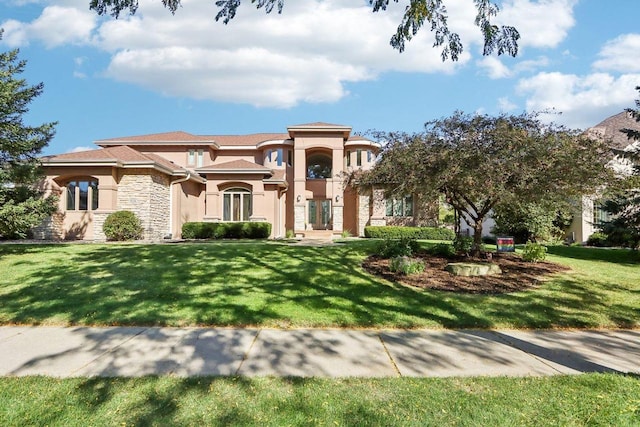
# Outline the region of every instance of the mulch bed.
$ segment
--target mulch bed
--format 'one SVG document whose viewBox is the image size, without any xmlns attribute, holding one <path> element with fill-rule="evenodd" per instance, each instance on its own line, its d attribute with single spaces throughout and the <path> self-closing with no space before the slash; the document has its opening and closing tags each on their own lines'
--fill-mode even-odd
<svg viewBox="0 0 640 427">
<path fill-rule="evenodd" d="M 570 270 L 570 268 L 553 263 L 547 262 L 532 263 L 523 261 L 519 255 L 510 253 L 502 253 L 494 257 L 490 262 L 498 264 L 503 273 L 499 275 L 467 277 L 454 275 L 443 269 L 450 262 L 488 262 L 488 260 L 459 257 L 451 258 L 422 254 L 414 256 L 422 259 L 425 263 L 425 269 L 423 273 L 407 276 L 389 271 L 389 260 L 372 255 L 363 261 L 363 268 L 369 272 L 394 282 L 413 287 L 462 293 L 483 294 L 497 294 L 521 291 L 535 287 L 549 275 L 557 272 Z"/>
</svg>

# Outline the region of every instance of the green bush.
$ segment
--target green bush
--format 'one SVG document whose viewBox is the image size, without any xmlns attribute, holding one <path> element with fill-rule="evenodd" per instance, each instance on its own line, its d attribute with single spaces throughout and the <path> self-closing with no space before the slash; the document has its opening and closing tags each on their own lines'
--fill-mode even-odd
<svg viewBox="0 0 640 427">
<path fill-rule="evenodd" d="M 407 238 L 429 240 L 453 240 L 455 236 L 454 232 L 451 230 L 446 228 L 430 227 L 416 227 L 394 226 L 367 226 L 364 231 L 365 237 L 370 238 L 393 239 Z"/>
<path fill-rule="evenodd" d="M 415 239 L 405 238 L 401 238 L 399 239 L 386 239 L 378 244 L 376 250 L 376 254 L 383 258 L 392 258 L 400 256 L 411 256 L 419 250 L 419 245 Z"/>
<path fill-rule="evenodd" d="M 453 242 L 453 246 L 456 252 L 456 253 L 467 254 L 470 252 L 473 245 L 473 237 L 469 236 L 459 235 L 455 237 Z"/>
<path fill-rule="evenodd" d="M 419 259 L 411 258 L 407 256 L 399 256 L 391 259 L 390 264 L 390 270 L 393 272 L 397 272 L 406 275 L 421 273 L 425 270 L 425 265 L 423 261 Z"/>
<path fill-rule="evenodd" d="M 522 257 L 524 261 L 530 262 L 534 262 L 543 261 L 546 257 L 547 251 L 547 247 L 537 243 L 532 242 L 528 242 L 523 249 L 523 253 Z"/>
<path fill-rule="evenodd" d="M 261 239 L 268 238 L 271 233 L 271 224 L 266 222 L 188 222 L 183 224 L 182 231 L 182 238 L 187 239 L 221 239 L 225 238 L 230 239 Z"/>
<path fill-rule="evenodd" d="M 427 249 L 427 253 L 437 256 L 450 257 L 455 256 L 456 252 L 454 248 L 451 244 L 445 243 L 439 243 L 432 246 Z"/>
<path fill-rule="evenodd" d="M 599 232 L 595 232 L 587 239 L 586 246 L 604 247 L 608 246 L 608 237 L 605 233 Z"/>
<path fill-rule="evenodd" d="M 103 225 L 103 231 L 107 239 L 111 241 L 123 241 L 141 239 L 143 234 L 143 230 L 139 220 L 133 212 L 129 211 L 117 211 L 107 216 Z"/>
<path fill-rule="evenodd" d="M 293 230 L 289 229 L 287 230 L 286 231 L 285 236 L 287 239 L 291 239 L 295 238 L 295 234 Z"/>
</svg>

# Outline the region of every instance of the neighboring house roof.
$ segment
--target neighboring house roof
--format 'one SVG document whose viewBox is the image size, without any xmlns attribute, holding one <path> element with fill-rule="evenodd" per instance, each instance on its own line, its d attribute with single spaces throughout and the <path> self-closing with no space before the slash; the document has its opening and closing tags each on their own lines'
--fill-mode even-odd
<svg viewBox="0 0 640 427">
<path fill-rule="evenodd" d="M 202 173 L 215 173 L 248 174 L 253 174 L 257 173 L 262 174 L 273 175 L 273 171 L 266 167 L 246 160 L 240 159 L 241 160 L 236 160 L 219 164 L 209 165 L 196 169 L 197 172 Z"/>
<path fill-rule="evenodd" d="M 621 132 L 622 129 L 631 129 L 640 131 L 640 122 L 638 122 L 627 112 L 625 111 L 608 118 L 595 126 L 591 127 L 587 131 L 589 135 L 610 140 L 613 148 L 618 149 L 622 149 L 634 143 L 634 141 L 629 139 L 625 133 Z"/>
<path fill-rule="evenodd" d="M 69 153 L 44 157 L 42 160 L 42 164 L 49 167 L 60 166 L 112 166 L 126 168 L 153 168 L 169 175 L 182 176 L 189 176 L 191 173 L 187 170 L 162 157 L 152 153 L 142 153 L 128 146 L 120 145 L 93 150 Z M 194 179 L 201 181 L 201 177 L 193 174 Z"/>
</svg>

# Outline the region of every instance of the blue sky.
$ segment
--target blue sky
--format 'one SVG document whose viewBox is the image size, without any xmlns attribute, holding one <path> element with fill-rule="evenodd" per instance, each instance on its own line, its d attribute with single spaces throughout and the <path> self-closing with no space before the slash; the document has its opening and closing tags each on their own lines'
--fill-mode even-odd
<svg viewBox="0 0 640 427">
<path fill-rule="evenodd" d="M 136 16 L 98 17 L 88 9 L 89 0 L 0 0 L 0 27 L 5 29 L 0 49 L 20 48 L 20 57 L 29 61 L 24 76 L 30 83 L 45 82 L 45 92 L 32 105 L 26 121 L 32 124 L 58 120 L 57 135 L 44 154 L 61 153 L 92 146 L 94 140 L 177 130 L 200 134 L 241 134 L 259 132 L 285 132 L 288 125 L 320 121 L 349 125 L 356 131 L 383 130 L 420 131 L 425 121 L 450 115 L 455 109 L 492 114 L 552 109 L 562 114 L 550 114 L 544 118 L 576 128 L 587 128 L 633 104 L 640 81 L 640 0 L 498 0 L 501 10 L 496 22 L 517 26 L 522 36 L 518 58 L 481 56 L 481 36 L 474 24 L 473 0 L 446 0 L 451 28 L 460 34 L 466 49 L 458 62 L 442 62 L 430 31 L 422 30 L 401 55 L 387 44 L 408 1 L 402 0 L 383 13 L 373 14 L 362 0 L 286 0 L 283 14 L 266 16 L 245 1 L 235 20 L 226 26 L 213 20 L 217 11 L 214 0 L 185 0 L 174 17 L 156 0 L 141 0 Z"/>
</svg>

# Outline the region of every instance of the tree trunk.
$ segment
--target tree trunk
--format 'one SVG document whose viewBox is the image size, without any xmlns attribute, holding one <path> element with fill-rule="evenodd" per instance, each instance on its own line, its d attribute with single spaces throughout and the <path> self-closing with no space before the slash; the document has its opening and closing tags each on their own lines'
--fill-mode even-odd
<svg viewBox="0 0 640 427">
<path fill-rule="evenodd" d="M 473 234 L 474 241 L 471 250 L 471 257 L 479 257 L 483 254 L 482 239 L 483 223 L 483 219 L 477 219 L 474 225 L 474 236 Z"/>
</svg>

